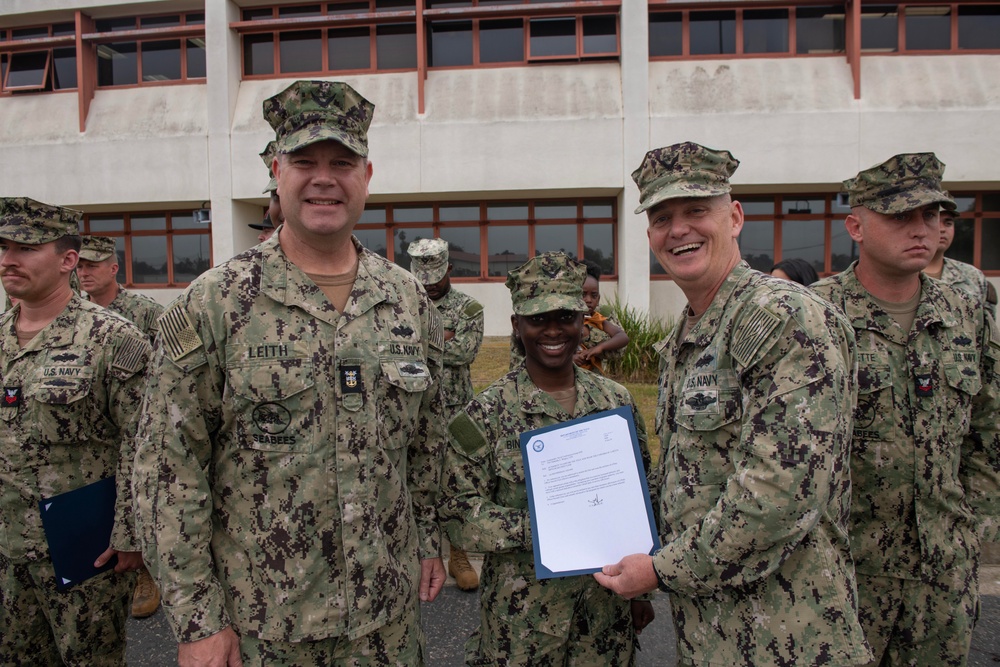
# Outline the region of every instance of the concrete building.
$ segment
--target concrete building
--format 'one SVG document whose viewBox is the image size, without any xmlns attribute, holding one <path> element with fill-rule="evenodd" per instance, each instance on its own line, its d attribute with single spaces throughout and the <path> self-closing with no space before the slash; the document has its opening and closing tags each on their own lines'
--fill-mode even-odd
<svg viewBox="0 0 1000 667">
<path fill-rule="evenodd" d="M 537 251 L 561 249 L 599 261 L 609 274 L 601 290 L 660 317 L 678 314 L 684 298 L 651 258 L 631 176 L 647 149 L 686 140 L 731 150 L 743 163 L 732 180 L 749 218 L 741 240 L 745 258 L 766 271 L 779 257 L 805 256 L 826 276 L 845 267 L 855 254 L 841 222 L 848 211 L 837 195 L 842 180 L 899 152 L 934 151 L 947 165 L 945 184 L 959 199 L 963 213 L 951 255 L 979 266 L 1000 283 L 1000 23 L 1000 2 L 915 2 L 907 3 L 618 0 L 519 3 L 515 0 L 150 0 L 5 0 L 0 6 L 0 145 L 4 146 L 0 195 L 29 197 L 84 210 L 86 230 L 118 238 L 123 283 L 167 303 L 199 272 L 255 244 L 256 232 L 246 225 L 262 218 L 268 175 L 258 155 L 273 135 L 261 114 L 261 102 L 298 78 L 344 79 L 377 105 L 370 137 L 374 173 L 368 210 L 357 234 L 367 246 L 406 265 L 405 244 L 430 234 L 450 240 L 459 287 L 486 304 L 487 335 L 509 332 L 510 302 L 503 283 L 506 271 Z"/>
</svg>

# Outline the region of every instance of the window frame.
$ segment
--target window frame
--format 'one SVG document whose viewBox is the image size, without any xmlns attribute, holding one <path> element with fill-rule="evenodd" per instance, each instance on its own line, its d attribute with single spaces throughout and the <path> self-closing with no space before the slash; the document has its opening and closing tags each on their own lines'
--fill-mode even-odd
<svg viewBox="0 0 1000 667">
<path fill-rule="evenodd" d="M 49 24 L 0 28 L 0 53 L 4 58 L 3 76 L 0 82 L 0 95 L 12 95 L 16 93 L 51 93 L 75 91 L 79 88 L 79 81 L 72 87 L 55 87 L 55 51 L 70 48 L 74 49 L 74 58 L 78 60 L 80 55 L 76 51 L 75 25 L 72 35 L 61 31 L 57 36 L 56 29 L 73 24 L 68 21 L 57 21 Z M 10 87 L 8 83 L 12 65 L 17 57 L 34 55 L 44 53 L 46 61 L 41 84 Z M 18 31 L 44 30 L 48 32 L 47 36 L 16 38 L 13 34 Z"/>
<path fill-rule="evenodd" d="M 99 71 L 95 71 L 94 87 L 101 90 L 108 89 L 124 89 L 134 87 L 170 85 L 183 85 L 193 83 L 202 83 L 207 80 L 207 76 L 190 76 L 188 72 L 188 50 L 190 41 L 205 40 L 205 25 L 204 12 L 183 11 L 174 13 L 130 15 L 118 17 L 105 17 L 95 20 L 94 32 L 87 32 L 82 35 L 82 41 L 95 47 L 99 53 L 101 45 L 106 47 L 118 43 L 135 45 L 136 71 L 136 82 L 121 84 L 101 84 Z M 178 42 L 180 69 L 179 78 L 163 80 L 143 80 L 143 44 L 148 43 L 174 40 Z M 95 25 L 99 21 L 125 20 L 130 18 L 134 20 L 134 28 L 105 31 L 98 31 Z M 179 25 L 168 26 L 142 27 L 142 21 L 152 19 L 178 17 Z M 200 15 L 201 19 L 190 20 Z"/>
</svg>

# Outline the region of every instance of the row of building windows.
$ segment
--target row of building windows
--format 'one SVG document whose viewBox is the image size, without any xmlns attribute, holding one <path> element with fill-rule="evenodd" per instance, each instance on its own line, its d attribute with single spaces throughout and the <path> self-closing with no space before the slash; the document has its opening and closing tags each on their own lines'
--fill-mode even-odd
<svg viewBox="0 0 1000 667">
<path fill-rule="evenodd" d="M 617 59 L 620 52 L 619 4 L 614 0 L 598 3 L 574 0 L 546 3 L 536 9 L 517 0 L 425 0 L 419 8 L 416 0 L 348 0 L 244 9 L 232 28 L 241 35 L 244 78 L 418 69 L 418 54 L 425 54 L 427 68 L 521 65 L 530 63 Z M 733 56 L 827 55 L 845 52 L 852 23 L 846 20 L 846 5 L 794 5 L 710 10 L 659 0 L 649 3 L 649 57 L 657 59 Z M 204 12 L 156 16 L 97 19 L 83 33 L 82 42 L 96 46 L 98 88 L 205 79 L 206 74 Z M 860 5 L 860 50 L 869 53 L 960 53 L 1000 51 L 1000 3 Z M 78 86 L 76 23 L 65 22 L 36 27 L 0 28 L 0 85 L 5 93 L 73 89 Z M 422 17 L 427 30 L 418 31 L 418 15 Z"/>
<path fill-rule="evenodd" d="M 465 281 L 506 279 L 507 272 L 538 253 L 560 251 L 596 262 L 609 277 L 617 274 L 617 204 L 611 198 L 583 198 L 579 199 L 377 204 L 368 205 L 354 232 L 364 246 L 409 270 L 408 245 L 422 238 L 444 238 L 449 244 L 454 279 Z M 840 272 L 859 256 L 857 247 L 846 233 L 843 220 L 851 211 L 836 194 L 736 196 L 745 211 L 745 222 L 739 241 L 743 257 L 755 268 L 767 272 L 779 260 L 792 257 L 807 259 L 822 276 Z M 118 279 L 123 285 L 146 288 L 184 286 L 212 265 L 210 225 L 200 223 L 193 210 L 159 213 L 89 214 L 84 217 L 84 232 L 115 237 L 121 266 Z M 953 244 L 946 256 L 978 266 L 990 275 L 1000 275 L 1000 192 L 956 194 L 960 214 Z M 650 274 L 655 278 L 667 278 L 650 252 Z"/>
</svg>

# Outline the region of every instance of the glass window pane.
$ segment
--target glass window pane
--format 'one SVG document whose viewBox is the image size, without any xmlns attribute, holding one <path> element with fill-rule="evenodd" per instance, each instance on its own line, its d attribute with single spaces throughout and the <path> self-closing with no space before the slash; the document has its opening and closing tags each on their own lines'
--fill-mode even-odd
<svg viewBox="0 0 1000 667">
<path fill-rule="evenodd" d="M 540 254 L 546 252 L 562 252 L 573 258 L 577 258 L 577 225 L 534 225 L 535 239 L 535 253 Z"/>
<path fill-rule="evenodd" d="M 245 9 L 243 12 L 243 20 L 247 21 L 260 20 L 268 20 L 273 18 L 273 10 L 270 8 L 263 8 L 259 9 Z"/>
<path fill-rule="evenodd" d="M 730 54 L 735 53 L 735 11 L 713 11 L 711 12 L 691 12 L 690 17 L 690 51 L 692 55 L 713 54 Z"/>
<path fill-rule="evenodd" d="M 471 0 L 426 0 L 426 7 L 431 8 L 467 7 L 473 6 Z"/>
<path fill-rule="evenodd" d="M 472 21 L 458 21 L 456 22 L 435 22 L 431 24 L 428 33 L 429 66 L 436 67 L 473 65 Z"/>
<path fill-rule="evenodd" d="M 577 206 L 575 202 L 547 202 L 543 203 L 536 203 L 534 209 L 534 218 L 539 220 L 546 219 L 576 219 L 577 215 Z"/>
<path fill-rule="evenodd" d="M 115 237 L 116 254 L 119 267 L 116 277 L 117 282 L 122 285 L 126 284 L 127 280 L 126 270 L 125 249 L 125 239 L 123 236 Z"/>
<path fill-rule="evenodd" d="M 488 275 L 505 277 L 511 269 L 515 268 L 527 261 L 528 243 L 528 230 L 526 226 L 488 226 Z"/>
<path fill-rule="evenodd" d="M 982 243 L 981 270 L 1000 270 L 1000 219 L 992 218 L 986 218 L 982 220 Z"/>
<path fill-rule="evenodd" d="M 617 20 L 615 16 L 584 16 L 582 20 L 583 28 L 583 54 L 614 54 L 618 52 L 617 31 Z"/>
<path fill-rule="evenodd" d="M 205 23 L 205 16 L 203 12 L 199 12 L 197 13 L 189 13 L 185 15 L 185 23 L 189 25 L 197 25 Z"/>
<path fill-rule="evenodd" d="M 193 280 L 210 267 L 209 234 L 198 234 L 196 235 L 176 235 L 172 236 L 173 246 L 173 282 L 178 283 L 186 283 Z"/>
<path fill-rule="evenodd" d="M 124 232 L 125 228 L 124 219 L 122 216 L 91 216 L 89 219 L 89 231 L 94 234 L 106 232 Z"/>
<path fill-rule="evenodd" d="M 483 20 L 479 22 L 480 63 L 521 62 L 525 59 L 524 52 L 524 31 L 522 19 L 505 19 L 491 21 Z"/>
<path fill-rule="evenodd" d="M 341 15 L 363 13 L 367 13 L 370 8 L 369 2 L 344 2 L 328 5 L 328 15 Z"/>
<path fill-rule="evenodd" d="M 748 262 L 750 266 L 760 271 L 769 272 L 774 263 L 774 226 L 772 221 L 748 221 L 744 222 L 743 228 L 739 238 L 739 242 L 742 258 Z"/>
<path fill-rule="evenodd" d="M 134 284 L 168 284 L 167 259 L 167 236 L 133 236 L 131 240 L 132 254 L 132 278 Z"/>
<path fill-rule="evenodd" d="M 529 46 L 531 57 L 576 56 L 576 31 L 574 18 L 541 18 L 530 20 L 530 41 Z"/>
<path fill-rule="evenodd" d="M 49 37 L 49 31 L 47 27 L 36 27 L 34 28 L 21 28 L 12 30 L 12 40 L 19 40 Z"/>
<path fill-rule="evenodd" d="M 273 34 L 253 34 L 243 36 L 244 66 L 244 75 L 267 75 L 274 74 L 274 61 Z"/>
<path fill-rule="evenodd" d="M 656 12 L 649 15 L 649 53 L 650 57 L 663 56 L 673 56 L 682 55 L 682 15 L 678 13 L 666 13 Z"/>
<path fill-rule="evenodd" d="M 313 5 L 286 7 L 278 7 L 278 14 L 279 18 L 288 18 L 314 16 L 318 16 L 322 14 L 321 8 L 319 4 Z"/>
<path fill-rule="evenodd" d="M 397 206 L 393 208 L 393 221 L 398 223 L 417 222 L 434 222 L 432 206 Z"/>
<path fill-rule="evenodd" d="M 186 45 L 187 73 L 187 78 L 205 78 L 207 74 L 206 63 L 206 51 L 204 39 L 200 38 L 187 39 Z"/>
<path fill-rule="evenodd" d="M 442 227 L 440 231 L 441 238 L 445 239 L 449 245 L 449 261 L 453 264 L 452 277 L 479 277 L 481 257 L 480 246 L 480 227 Z"/>
<path fill-rule="evenodd" d="M 126 18 L 104 19 L 99 19 L 95 21 L 95 28 L 97 32 L 110 32 L 126 30 L 133 30 L 137 28 L 137 22 L 135 17 L 124 17 Z"/>
<path fill-rule="evenodd" d="M 140 17 L 139 24 L 141 28 L 166 27 L 177 26 L 181 25 L 180 15 L 169 15 L 171 16 Z"/>
<path fill-rule="evenodd" d="M 384 224 L 386 221 L 386 211 L 385 207 L 379 206 L 368 206 L 364 211 L 358 223 L 377 223 Z"/>
<path fill-rule="evenodd" d="M 206 225 L 197 222 L 194 217 L 193 213 L 175 213 L 170 216 L 171 229 L 177 230 L 180 229 L 202 229 L 206 227 Z"/>
<path fill-rule="evenodd" d="M 52 35 L 56 36 L 75 35 L 76 31 L 75 26 L 75 22 L 69 22 L 67 23 L 60 23 L 52 25 Z"/>
<path fill-rule="evenodd" d="M 955 231 L 953 241 L 950 247 L 946 250 L 945 255 L 952 259 L 971 264 L 974 264 L 974 220 L 968 218 L 964 219 L 959 218 L 955 220 Z M 991 249 L 984 247 L 983 249 L 984 261 Z"/>
<path fill-rule="evenodd" d="M 414 10 L 415 8 L 415 0 L 376 0 L 375 5 L 375 12 L 391 11 Z"/>
<path fill-rule="evenodd" d="M 802 7 L 796 8 L 796 51 L 800 54 L 840 53 L 845 52 L 845 33 L 844 6 L 830 7 Z"/>
<path fill-rule="evenodd" d="M 853 241 L 848 233 L 843 220 L 836 219 L 831 222 L 831 270 L 834 272 L 839 272 L 848 268 L 851 262 L 855 261 L 859 256 L 859 250 L 857 244 Z"/>
<path fill-rule="evenodd" d="M 905 9 L 905 45 L 907 50 L 949 50 L 951 45 L 950 31 L 951 17 L 951 10 L 948 6 L 940 7 L 910 6 Z"/>
<path fill-rule="evenodd" d="M 971 212 L 975 210 L 975 196 L 960 196 L 952 193 L 952 197 L 956 203 L 958 213 L 967 212 Z"/>
<path fill-rule="evenodd" d="M 416 67 L 416 33 L 415 24 L 396 24 L 392 25 L 379 25 L 376 29 L 377 69 L 381 70 L 400 69 L 411 69 Z"/>
<path fill-rule="evenodd" d="M 367 70 L 371 68 L 370 38 L 370 29 L 366 27 L 333 29 L 328 31 L 329 67 L 331 71 L 346 70 Z"/>
<path fill-rule="evenodd" d="M 54 79 L 52 83 L 52 89 L 70 89 L 77 88 L 76 48 L 53 49 L 53 71 Z"/>
<path fill-rule="evenodd" d="M 984 213 L 993 213 L 1000 212 L 1000 193 L 991 193 L 983 193 L 982 198 L 982 209 Z M 970 210 L 961 208 L 958 210 Z"/>
<path fill-rule="evenodd" d="M 783 221 L 782 230 L 782 259 L 800 258 L 809 262 L 818 273 L 824 271 L 824 244 L 825 226 L 823 220 L 798 221 Z M 772 267 L 767 267 L 767 272 Z"/>
<path fill-rule="evenodd" d="M 1000 49 L 1000 5 L 982 6 L 963 5 L 958 8 L 958 46 L 962 49 Z"/>
<path fill-rule="evenodd" d="M 598 264 L 601 268 L 603 274 L 614 274 L 613 237 L 614 226 L 609 223 L 592 223 L 583 225 L 584 241 L 584 258 Z"/>
<path fill-rule="evenodd" d="M 782 203 L 782 212 L 786 214 L 796 215 L 797 214 L 821 214 L 825 212 L 825 199 L 817 199 L 795 198 L 791 196 L 784 196 Z"/>
<path fill-rule="evenodd" d="M 873 6 L 863 7 L 861 19 L 861 41 L 862 51 L 895 52 L 898 48 L 898 18 L 896 6 L 888 5 L 884 6 Z"/>
<path fill-rule="evenodd" d="M 654 253 L 650 249 L 649 253 L 650 269 L 650 275 L 656 275 L 663 276 L 667 275 L 666 272 L 659 263 Z"/>
<path fill-rule="evenodd" d="M 745 215 L 759 215 L 774 216 L 774 198 L 769 196 L 749 196 L 745 197 L 733 197 L 740 202 L 744 211 Z"/>
<path fill-rule="evenodd" d="M 743 10 L 743 47 L 744 53 L 787 53 L 789 49 L 789 22 L 787 9 L 769 9 L 765 10 Z"/>
<path fill-rule="evenodd" d="M 14 53 L 10 55 L 10 62 L 6 85 L 7 89 L 37 89 L 44 85 L 48 65 L 49 51 L 34 53 Z"/>
<path fill-rule="evenodd" d="M 355 228 L 354 233 L 364 247 L 383 257 L 387 257 L 386 236 L 386 232 L 385 228 L 369 229 L 361 229 Z"/>
<path fill-rule="evenodd" d="M 137 56 L 137 45 L 134 41 L 110 44 L 101 44 L 97 46 L 98 64 L 98 86 L 104 86 L 129 85 L 138 83 Z"/>
<path fill-rule="evenodd" d="M 584 203 L 583 210 L 584 218 L 590 219 L 599 218 L 611 218 L 613 214 L 613 206 L 610 202 L 606 203 Z"/>
<path fill-rule="evenodd" d="M 156 81 L 177 80 L 181 79 L 180 40 L 167 40 L 165 41 L 145 42 L 141 44 L 143 77 L 143 81 Z"/>
<path fill-rule="evenodd" d="M 397 264 L 406 269 L 410 269 L 411 259 L 406 251 L 410 244 L 421 239 L 429 239 L 434 238 L 433 228 L 400 228 L 398 227 L 393 229 L 394 245 L 394 260 Z"/>
<path fill-rule="evenodd" d="M 478 222 L 480 219 L 480 210 L 479 206 L 473 205 L 442 205 L 439 209 L 439 220 L 443 222 L 466 221 L 471 221 Z M 444 236 L 443 230 L 441 235 Z"/>
<path fill-rule="evenodd" d="M 308 31 L 282 32 L 279 36 L 279 55 L 280 69 L 282 73 L 305 72 L 316 72 L 322 69 L 321 30 L 310 30 Z"/>
<path fill-rule="evenodd" d="M 526 221 L 528 217 L 528 209 L 527 204 L 519 203 L 497 203 L 487 205 L 487 218 L 490 220 L 519 220 Z"/>
<path fill-rule="evenodd" d="M 167 228 L 165 215 L 159 214 L 144 214 L 140 215 L 132 215 L 130 219 L 132 231 L 165 231 Z"/>
</svg>

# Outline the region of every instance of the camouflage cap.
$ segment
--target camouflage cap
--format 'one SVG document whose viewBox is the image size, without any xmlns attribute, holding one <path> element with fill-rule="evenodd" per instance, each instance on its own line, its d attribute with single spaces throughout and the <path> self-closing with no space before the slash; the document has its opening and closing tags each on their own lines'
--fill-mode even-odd
<svg viewBox="0 0 1000 667">
<path fill-rule="evenodd" d="M 638 187 L 640 194 L 640 204 L 635 213 L 641 213 L 668 199 L 687 197 L 709 197 L 730 193 L 731 187 L 728 180 L 740 163 L 729 151 L 711 149 L 692 142 L 685 142 L 647 152 L 640 166 L 631 175 Z"/>
<path fill-rule="evenodd" d="M 0 239 L 32 245 L 43 244 L 67 236 L 79 236 L 79 222 L 83 215 L 78 211 L 46 204 L 25 197 L 3 198 L 0 202 Z"/>
<path fill-rule="evenodd" d="M 941 188 L 941 181 L 945 165 L 931 152 L 925 153 L 899 154 L 880 164 L 860 172 L 856 177 L 844 181 L 843 186 L 849 196 L 850 207 L 862 206 L 880 214 L 897 214 L 930 204 L 955 204 L 949 194 Z"/>
<path fill-rule="evenodd" d="M 261 158 L 268 170 L 269 178 L 270 179 L 263 193 L 272 193 L 276 191 L 277 187 L 277 183 L 272 171 L 273 161 L 277 151 L 277 145 L 276 141 L 272 140 L 267 145 L 264 150 L 259 154 Z"/>
<path fill-rule="evenodd" d="M 411 271 L 420 283 L 426 285 L 432 285 L 442 280 L 447 272 L 449 258 L 447 241 L 439 238 L 424 238 L 410 244 L 407 249 L 408 255 L 412 258 Z"/>
<path fill-rule="evenodd" d="M 942 213 L 949 213 L 952 217 L 956 217 L 958 214 L 958 205 L 948 191 L 942 191 L 949 199 L 941 203 L 941 209 Z"/>
<path fill-rule="evenodd" d="M 509 272 L 506 285 L 510 291 L 514 313 L 518 315 L 534 315 L 559 310 L 565 310 L 585 312 L 589 310 L 583 299 L 583 285 L 587 275 L 585 265 L 562 252 L 548 252 L 536 256 Z"/>
<path fill-rule="evenodd" d="M 326 140 L 334 140 L 342 144 L 361 157 L 368 157 L 367 131 L 373 118 L 374 105 L 363 97 L 347 84 L 340 82 L 299 80 L 280 93 L 264 101 L 263 106 L 264 116 L 276 133 L 276 151 L 280 154 L 291 153 L 313 143 Z"/>
<path fill-rule="evenodd" d="M 100 262 L 116 256 L 116 246 L 114 238 L 102 236 L 87 235 L 82 237 L 82 246 L 79 253 L 80 259 L 95 262 Z"/>
<path fill-rule="evenodd" d="M 275 228 L 272 220 L 269 214 L 265 214 L 264 218 L 262 219 L 260 223 L 248 223 L 248 227 L 253 229 L 262 231 L 265 230 L 270 230 Z"/>
</svg>

